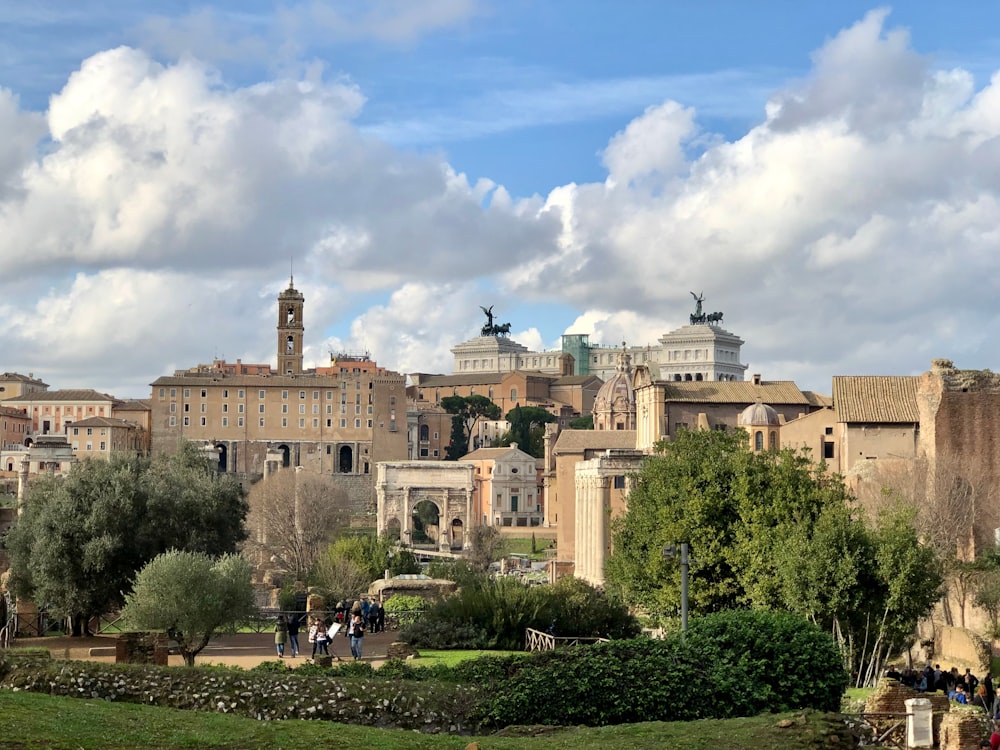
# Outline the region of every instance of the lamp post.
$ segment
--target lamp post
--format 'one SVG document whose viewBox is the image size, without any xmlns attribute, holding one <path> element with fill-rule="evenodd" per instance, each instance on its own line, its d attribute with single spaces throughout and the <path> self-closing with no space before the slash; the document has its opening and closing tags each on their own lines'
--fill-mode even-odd
<svg viewBox="0 0 1000 750">
<path fill-rule="evenodd" d="M 681 584 L 681 628 L 682 632 L 686 632 L 688 625 L 688 587 L 689 565 L 689 546 L 687 542 L 683 542 L 679 544 L 680 550 Z M 677 556 L 678 544 L 668 544 L 663 549 L 663 557 L 667 559 L 672 559 Z"/>
</svg>

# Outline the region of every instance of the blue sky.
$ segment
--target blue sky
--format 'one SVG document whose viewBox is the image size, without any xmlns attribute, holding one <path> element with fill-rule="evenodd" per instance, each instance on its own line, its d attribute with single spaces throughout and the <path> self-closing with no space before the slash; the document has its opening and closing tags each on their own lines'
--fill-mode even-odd
<svg viewBox="0 0 1000 750">
<path fill-rule="evenodd" d="M 765 376 L 828 392 L 831 374 L 923 372 L 932 357 L 952 357 L 960 367 L 996 367 L 989 323 L 996 318 L 992 224 L 998 188 L 988 174 L 994 125 L 990 78 L 1000 67 L 997 2 L 911 3 L 890 8 L 852 2 L 550 2 L 457 0 L 209 4 L 108 2 L 0 2 L 0 130 L 9 145 L 0 149 L 0 325 L 16 332 L 3 369 L 39 373 L 56 387 L 94 387 L 139 396 L 163 372 L 220 356 L 273 360 L 273 295 L 285 282 L 290 258 L 306 297 L 307 340 L 315 363 L 331 349 L 369 349 L 382 364 L 404 371 L 449 371 L 449 348 L 479 329 L 479 303 L 493 304 L 526 346 L 552 346 L 563 332 L 588 332 L 599 341 L 647 342 L 686 321 L 692 288 L 726 314 L 726 327 L 745 338 L 744 359 Z"/>
</svg>

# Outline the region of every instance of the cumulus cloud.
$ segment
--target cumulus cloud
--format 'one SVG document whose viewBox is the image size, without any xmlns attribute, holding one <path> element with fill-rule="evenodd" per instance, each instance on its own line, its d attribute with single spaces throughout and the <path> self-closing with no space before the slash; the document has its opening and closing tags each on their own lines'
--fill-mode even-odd
<svg viewBox="0 0 1000 750">
<path fill-rule="evenodd" d="M 88 58 L 53 99 L 45 117 L 19 109 L 16 99 L 0 90 L 0 324 L 13 333 L 7 360 L 26 370 L 88 373 L 112 384 L 116 369 L 148 378 L 219 354 L 268 361 L 274 353 L 273 301 L 294 256 L 297 283 L 307 294 L 307 360 L 318 365 L 333 351 L 370 351 L 381 364 L 403 371 L 451 371 L 450 347 L 478 333 L 481 290 L 489 286 L 514 310 L 542 301 L 582 311 L 564 331 L 547 330 L 543 322 L 516 320 L 514 338 L 532 347 L 554 346 L 561 332 L 584 333 L 607 345 L 648 343 L 688 320 L 691 290 L 705 291 L 706 309 L 724 311 L 726 327 L 746 339 L 745 358 L 755 372 L 827 391 L 831 374 L 921 372 L 933 356 L 952 356 L 960 366 L 993 366 L 990 332 L 998 316 L 995 274 L 1000 218 L 1000 77 L 981 86 L 963 69 L 937 70 L 876 10 L 819 47 L 810 74 L 773 93 L 757 124 L 732 140 L 704 132 L 695 111 L 680 101 L 653 102 L 613 136 L 601 156 L 608 179 L 554 187 L 545 198 L 518 199 L 490 180 L 471 181 L 440 157 L 402 152 L 357 127 L 366 96 L 352 81 L 315 72 L 238 87 L 194 56 L 167 65 L 136 49 L 118 48 Z M 463 6 L 441 2 L 441 19 Z"/>
</svg>

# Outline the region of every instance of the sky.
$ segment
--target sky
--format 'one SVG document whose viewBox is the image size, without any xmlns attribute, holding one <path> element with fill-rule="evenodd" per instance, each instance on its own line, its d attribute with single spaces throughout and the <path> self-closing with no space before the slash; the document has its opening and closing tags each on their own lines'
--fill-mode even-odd
<svg viewBox="0 0 1000 750">
<path fill-rule="evenodd" d="M 0 370 L 32 374 L 55 388 L 92 388 L 123 397 L 147 397 L 154 378 L 218 358 L 275 363 L 276 296 L 290 281 L 305 295 L 305 365 L 324 365 L 332 352 L 368 352 L 380 365 L 402 372 L 452 372 L 451 347 L 478 334 L 486 306 L 530 349 L 557 348 L 563 333 L 587 333 L 595 343 L 643 345 L 686 323 L 697 291 L 743 341 L 749 372 L 829 394 L 832 375 L 919 374 L 936 358 L 951 358 L 959 368 L 997 368 L 1000 303 L 1000 3 L 985 0 L 899 4 L 648 0 L 379 0 L 182 2 L 0 0 Z"/>
</svg>

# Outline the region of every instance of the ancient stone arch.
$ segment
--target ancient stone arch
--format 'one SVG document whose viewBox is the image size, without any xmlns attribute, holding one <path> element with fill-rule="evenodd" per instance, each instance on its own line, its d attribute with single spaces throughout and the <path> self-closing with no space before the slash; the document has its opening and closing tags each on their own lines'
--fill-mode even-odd
<svg viewBox="0 0 1000 750">
<path fill-rule="evenodd" d="M 377 467 L 376 491 L 377 495 L 377 523 L 379 534 L 389 534 L 397 522 L 401 542 L 406 546 L 413 545 L 413 513 L 421 502 L 430 502 L 439 510 L 435 546 L 440 552 L 451 552 L 463 550 L 468 543 L 468 534 L 472 519 L 473 464 L 458 462 L 415 461 L 411 462 L 378 462 Z"/>
</svg>

